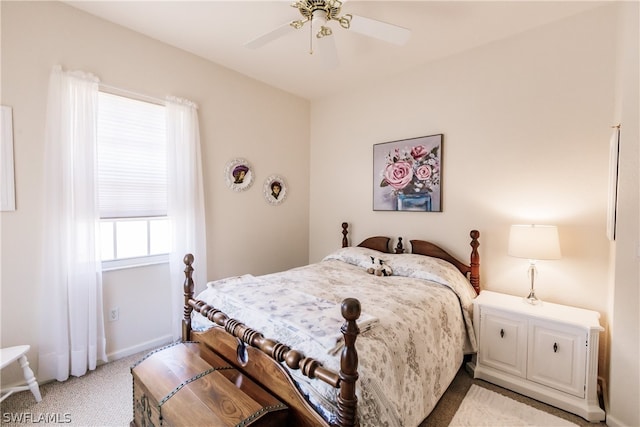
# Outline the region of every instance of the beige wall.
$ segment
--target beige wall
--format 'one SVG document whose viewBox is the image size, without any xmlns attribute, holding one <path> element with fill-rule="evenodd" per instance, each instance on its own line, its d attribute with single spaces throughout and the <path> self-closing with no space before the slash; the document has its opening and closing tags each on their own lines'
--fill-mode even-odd
<svg viewBox="0 0 640 427">
<path fill-rule="evenodd" d="M 312 103 L 311 162 L 311 261 L 318 259 L 336 244 L 340 220 L 352 222 L 354 241 L 372 234 L 433 239 L 467 260 L 469 252 L 469 229 L 480 230 L 481 275 L 483 288 L 520 295 L 528 292 L 527 261 L 506 256 L 509 225 L 516 223 L 558 224 L 563 259 L 538 263 L 537 294 L 544 300 L 570 304 L 606 312 L 609 244 L 605 234 L 609 139 L 613 117 L 615 65 L 615 9 L 601 8 L 459 54 L 387 79 L 375 86 Z M 438 133 L 444 133 L 443 162 L 443 213 L 372 212 L 372 144 Z"/>
<path fill-rule="evenodd" d="M 465 260 L 469 258 L 469 229 L 480 230 L 481 281 L 484 288 L 524 296 L 528 292 L 527 261 L 507 256 L 508 226 L 519 223 L 558 224 L 563 259 L 538 263 L 537 295 L 544 300 L 606 312 L 609 244 L 606 235 L 606 214 L 608 151 L 614 104 L 615 52 L 615 9 L 598 9 L 414 69 L 368 88 L 312 103 L 310 260 L 315 261 L 337 244 L 339 221 L 351 221 L 354 244 L 369 235 L 383 234 L 404 239 L 431 239 Z M 442 177 L 443 213 L 379 212 L 372 211 L 372 144 L 438 133 L 444 133 Z"/>
<path fill-rule="evenodd" d="M 367 236 L 381 234 L 405 239 L 431 239 L 465 260 L 469 258 L 469 230 L 475 228 L 481 231 L 481 284 L 483 288 L 523 296 L 527 293 L 526 261 L 506 256 L 509 225 L 516 223 L 558 224 L 563 259 L 539 263 L 536 290 L 541 299 L 600 311 L 602 324 L 609 332 L 610 289 L 616 287 L 615 317 L 621 325 L 611 336 L 611 351 L 608 332 L 601 335 L 600 374 L 607 378 L 609 366 L 616 364 L 611 404 L 623 425 L 638 425 L 638 338 L 638 109 L 637 4 L 635 15 L 612 4 L 393 76 L 376 85 L 312 103 L 311 158 L 310 261 L 316 261 L 337 245 L 340 221 L 350 221 L 354 245 Z M 372 144 L 438 133 L 444 133 L 443 164 L 443 213 L 379 212 L 372 211 Z M 607 183 L 611 126 L 623 120 L 625 182 L 620 201 L 619 243 L 625 249 L 624 262 L 611 255 L 606 233 Z M 625 117 L 616 114 L 624 92 L 625 96 Z M 627 16 L 627 31 L 619 33 L 620 17 Z M 620 43 L 627 54 L 621 64 Z M 622 68 L 626 81 L 620 81 Z"/>
<path fill-rule="evenodd" d="M 626 2 L 619 10 L 618 78 L 616 112 L 616 122 L 621 124 L 620 167 L 618 221 L 618 231 L 616 241 L 612 246 L 613 262 L 612 266 L 613 276 L 608 314 L 610 325 L 609 407 L 607 425 L 611 427 L 640 426 L 640 407 L 637 400 L 640 395 L 640 364 L 637 356 L 640 352 L 640 261 L 640 130 L 639 122 L 640 112 L 639 102 L 640 94 L 639 37 L 640 7 L 638 2 Z"/>
<path fill-rule="evenodd" d="M 47 86 L 50 71 L 55 63 L 67 69 L 81 69 L 96 74 L 103 83 L 159 98 L 171 95 L 187 98 L 198 103 L 204 166 L 208 251 L 207 267 L 210 279 L 241 273 L 261 274 L 305 264 L 308 260 L 309 102 L 263 84 L 200 58 L 94 17 L 58 2 L 6 2 L 2 1 L 2 105 L 13 106 L 17 211 L 1 213 L 2 347 L 26 343 L 33 345 L 29 356 L 33 366 L 37 367 L 36 301 L 41 275 L 41 219 L 44 212 L 42 187 L 43 142 Z M 105 314 L 110 307 L 120 307 L 120 321 L 106 324 L 108 355 L 118 357 L 168 339 L 170 331 L 169 286 L 181 286 L 168 282 L 167 264 L 104 273 Z M 241 194 L 226 187 L 224 173 L 226 162 L 237 157 L 245 157 L 254 167 L 255 183 Z M 263 199 L 262 184 L 271 173 L 284 176 L 288 184 L 287 200 L 280 206 L 271 206 Z M 17 368 L 2 371 L 3 382 L 10 382 L 20 377 Z M 143 306 L 136 303 L 144 294 L 152 299 Z"/>
</svg>

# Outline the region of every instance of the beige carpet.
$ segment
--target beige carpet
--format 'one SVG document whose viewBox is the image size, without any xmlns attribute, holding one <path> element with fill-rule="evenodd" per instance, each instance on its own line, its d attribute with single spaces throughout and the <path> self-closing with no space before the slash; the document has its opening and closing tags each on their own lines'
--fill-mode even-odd
<svg viewBox="0 0 640 427">
<path fill-rule="evenodd" d="M 37 403 L 29 391 L 20 392 L 10 396 L 0 404 L 2 413 L 1 424 L 5 426 L 24 426 L 63 425 L 89 427 L 104 427 L 129 426 L 133 416 L 132 395 L 132 379 L 129 368 L 147 352 L 144 352 L 102 365 L 82 377 L 72 377 L 64 382 L 51 382 L 40 386 L 42 401 Z"/>
<path fill-rule="evenodd" d="M 40 386 L 43 401 L 37 404 L 29 390 L 13 394 L 0 404 L 1 417 L 0 422 L 3 426 L 27 426 L 60 425 L 90 427 L 96 426 L 107 427 L 128 426 L 133 416 L 132 399 L 132 379 L 129 368 L 147 353 L 144 352 L 100 366 L 95 370 L 80 378 L 73 377 L 63 383 L 53 382 Z M 601 427 L 606 424 L 590 423 L 579 417 L 482 381 L 472 379 L 462 368 L 434 410 L 419 427 L 444 427 L 450 424 L 470 389 L 475 385 L 495 392 L 572 422 L 581 427 Z M 484 415 L 479 415 L 466 425 L 481 426 Z"/>
</svg>

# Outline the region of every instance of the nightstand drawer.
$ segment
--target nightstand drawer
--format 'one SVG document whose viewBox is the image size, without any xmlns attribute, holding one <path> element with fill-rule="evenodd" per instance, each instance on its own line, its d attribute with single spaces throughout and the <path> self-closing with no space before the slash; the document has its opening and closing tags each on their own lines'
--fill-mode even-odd
<svg viewBox="0 0 640 427">
<path fill-rule="evenodd" d="M 529 340 L 530 356 L 528 360 L 528 379 L 574 395 L 581 398 L 585 395 L 584 387 L 585 383 L 585 368 L 587 334 L 583 330 L 549 322 L 534 321 L 530 322 Z"/>
<path fill-rule="evenodd" d="M 526 319 L 496 310 L 485 309 L 481 314 L 480 329 L 480 340 L 483 344 L 479 351 L 479 357 L 482 364 L 522 377 L 526 377 L 527 325 Z"/>
</svg>

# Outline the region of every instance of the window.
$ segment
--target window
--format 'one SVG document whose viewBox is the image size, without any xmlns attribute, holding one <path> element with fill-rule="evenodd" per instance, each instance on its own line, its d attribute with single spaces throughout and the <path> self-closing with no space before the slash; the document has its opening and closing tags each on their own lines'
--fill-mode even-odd
<svg viewBox="0 0 640 427">
<path fill-rule="evenodd" d="M 105 269 L 162 261 L 166 261 L 170 246 L 169 222 L 167 216 L 167 155 L 164 106 L 103 92 L 99 92 L 97 140 L 98 152 L 98 200 L 101 219 L 101 250 L 103 265 Z"/>
</svg>

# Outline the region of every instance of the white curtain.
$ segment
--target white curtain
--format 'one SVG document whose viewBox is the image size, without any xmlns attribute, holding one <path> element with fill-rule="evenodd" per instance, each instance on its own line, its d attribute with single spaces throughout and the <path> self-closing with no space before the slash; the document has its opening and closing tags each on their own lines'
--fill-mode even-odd
<svg viewBox="0 0 640 427">
<path fill-rule="evenodd" d="M 58 66 L 53 69 L 50 77 L 45 138 L 44 173 L 45 202 L 43 212 L 44 219 L 43 274 L 40 291 L 41 304 L 38 313 L 41 322 L 39 346 L 39 381 L 54 379 L 64 381 L 71 375 L 80 376 L 96 368 L 97 360 L 106 361 L 104 325 L 102 302 L 102 273 L 98 247 L 99 216 L 96 200 L 96 142 L 98 79 L 90 74 L 79 72 L 65 72 Z"/>
<path fill-rule="evenodd" d="M 196 104 L 186 100 L 170 97 L 166 104 L 167 112 L 168 182 L 168 213 L 172 226 L 172 247 L 170 255 L 170 266 L 172 297 L 172 332 L 175 340 L 181 337 L 181 323 L 184 301 L 183 289 L 181 285 L 185 281 L 183 257 L 189 252 L 195 256 L 194 269 L 194 279 L 196 286 L 202 289 L 207 281 L 207 272 L 205 216 L 199 128 Z"/>
</svg>

